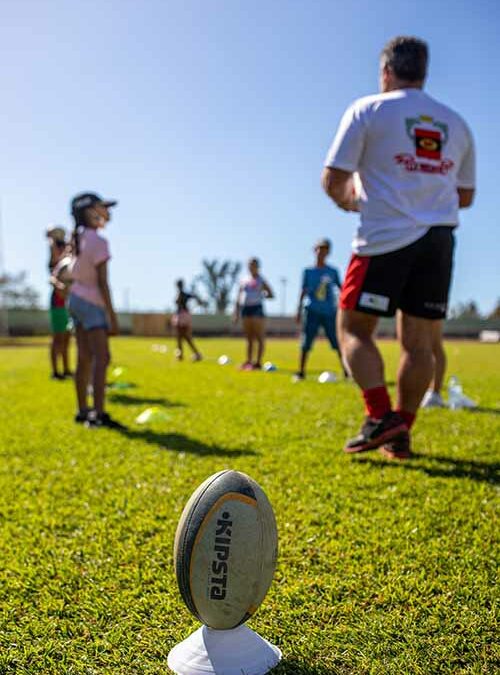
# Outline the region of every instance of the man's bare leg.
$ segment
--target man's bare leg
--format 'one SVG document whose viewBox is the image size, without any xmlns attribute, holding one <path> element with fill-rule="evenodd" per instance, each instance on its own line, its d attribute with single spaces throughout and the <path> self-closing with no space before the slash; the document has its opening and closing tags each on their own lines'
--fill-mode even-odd
<svg viewBox="0 0 500 675">
<path fill-rule="evenodd" d="M 432 343 L 434 321 L 416 317 L 403 313 L 398 313 L 397 323 L 398 337 L 402 348 L 398 373 L 397 392 L 397 409 L 404 414 L 409 413 L 407 422 L 410 426 L 432 378 L 434 365 Z"/>
<path fill-rule="evenodd" d="M 385 384 L 383 360 L 374 340 L 374 335 L 378 320 L 375 316 L 351 310 L 339 310 L 337 317 L 337 330 L 344 359 L 355 381 L 361 387 L 368 418 L 363 425 L 359 434 L 348 441 L 344 448 L 346 453 L 356 453 L 377 448 L 383 444 L 402 437 L 408 438 L 407 427 L 403 418 L 392 412 L 390 398 Z"/>
<path fill-rule="evenodd" d="M 434 376 L 432 384 L 432 388 L 435 393 L 440 394 L 443 385 L 444 377 L 446 371 L 447 361 L 446 354 L 443 346 L 442 337 L 443 320 L 432 322 L 432 348 L 434 359 Z"/>
<path fill-rule="evenodd" d="M 340 350 L 353 378 L 360 388 L 364 390 L 371 389 L 385 385 L 384 378 L 384 365 L 383 360 L 374 340 L 374 335 L 378 320 L 378 317 L 353 310 L 347 310 L 339 309 L 337 315 L 337 332 L 340 345 Z"/>
</svg>

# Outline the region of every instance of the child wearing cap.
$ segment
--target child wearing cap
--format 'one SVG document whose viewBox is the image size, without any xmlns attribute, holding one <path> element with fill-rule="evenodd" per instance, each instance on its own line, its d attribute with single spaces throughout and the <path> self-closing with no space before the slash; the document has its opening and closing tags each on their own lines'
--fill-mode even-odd
<svg viewBox="0 0 500 675">
<path fill-rule="evenodd" d="M 62 264 L 68 255 L 65 229 L 59 226 L 51 226 L 46 230 L 46 235 L 49 241 L 49 261 L 50 283 L 52 287 L 49 313 L 52 336 L 50 347 L 50 358 L 52 370 L 52 379 L 61 380 L 72 376 L 69 364 L 69 350 L 71 323 L 66 305 L 67 297 L 67 286 L 59 281 L 57 277 Z M 58 366 L 59 358 L 62 362 L 63 370 L 59 372 Z"/>
<path fill-rule="evenodd" d="M 104 427 L 123 429 L 123 425 L 111 418 L 105 411 L 105 394 L 106 372 L 110 360 L 108 335 L 117 335 L 119 330 L 108 283 L 108 262 L 111 258 L 107 240 L 99 233 L 111 219 L 109 208 L 117 202 L 105 201 L 94 193 L 83 193 L 74 198 L 72 202 L 72 212 L 75 222 L 73 237 L 74 254 L 75 258 L 72 271 L 73 282 L 69 302 L 69 308 L 75 324 L 78 353 L 78 358 L 75 381 L 78 404 L 78 412 L 74 421 L 85 423 L 87 427 Z M 94 408 L 90 409 L 88 405 L 87 388 L 90 379 L 93 386 Z"/>
<path fill-rule="evenodd" d="M 260 264 L 258 258 L 251 258 L 248 263 L 249 276 L 240 283 L 234 315 L 234 322 L 237 322 L 241 314 L 244 332 L 247 342 L 247 352 L 246 361 L 241 365 L 241 370 L 260 370 L 265 346 L 265 322 L 263 304 L 264 299 L 272 299 L 274 295 L 272 289 L 260 274 Z M 257 346 L 256 360 L 253 361 L 255 342 Z"/>
<path fill-rule="evenodd" d="M 338 354 L 344 375 L 348 376 L 343 364 L 336 334 L 336 308 L 335 287 L 341 289 L 341 280 L 337 269 L 326 264 L 326 259 L 331 251 L 331 242 L 327 239 L 321 239 L 315 246 L 316 263 L 314 267 L 306 268 L 303 273 L 302 286 L 296 318 L 298 325 L 302 323 L 303 331 L 299 369 L 294 376 L 295 381 L 304 380 L 308 356 L 321 326 L 332 347 Z M 305 307 L 303 322 L 302 317 L 303 303 Z"/>
</svg>

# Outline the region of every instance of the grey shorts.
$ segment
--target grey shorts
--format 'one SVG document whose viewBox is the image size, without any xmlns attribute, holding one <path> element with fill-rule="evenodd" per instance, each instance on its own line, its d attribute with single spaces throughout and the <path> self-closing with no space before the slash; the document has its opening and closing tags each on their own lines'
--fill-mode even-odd
<svg viewBox="0 0 500 675">
<path fill-rule="evenodd" d="M 103 329 L 108 330 L 108 323 L 105 309 L 71 293 L 68 305 L 69 311 L 76 327 L 80 326 L 85 330 Z"/>
</svg>

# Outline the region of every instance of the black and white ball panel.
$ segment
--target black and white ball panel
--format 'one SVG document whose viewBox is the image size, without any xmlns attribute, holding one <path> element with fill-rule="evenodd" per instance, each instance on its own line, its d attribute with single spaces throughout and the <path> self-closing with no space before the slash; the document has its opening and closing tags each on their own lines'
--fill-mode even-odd
<svg viewBox="0 0 500 675">
<path fill-rule="evenodd" d="M 229 470 L 217 473 L 205 481 L 194 493 L 184 509 L 177 530 L 174 548 L 177 578 L 181 594 L 187 606 L 194 615 L 211 628 L 220 629 L 234 628 L 244 622 L 254 613 L 265 597 L 273 578 L 277 556 L 277 531 L 273 510 L 265 494 L 256 482 L 244 474 Z"/>
</svg>

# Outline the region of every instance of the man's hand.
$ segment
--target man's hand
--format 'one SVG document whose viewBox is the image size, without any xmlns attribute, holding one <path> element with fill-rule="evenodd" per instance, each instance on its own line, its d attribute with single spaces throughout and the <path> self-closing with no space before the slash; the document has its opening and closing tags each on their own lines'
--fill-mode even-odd
<svg viewBox="0 0 500 675">
<path fill-rule="evenodd" d="M 322 173 L 321 180 L 322 186 L 327 195 L 335 202 L 338 207 L 345 211 L 352 212 L 359 212 L 359 205 L 353 181 L 353 173 L 334 168 L 325 167 Z"/>
</svg>

